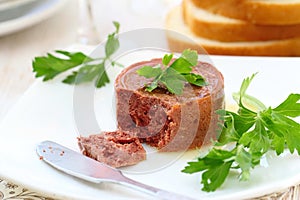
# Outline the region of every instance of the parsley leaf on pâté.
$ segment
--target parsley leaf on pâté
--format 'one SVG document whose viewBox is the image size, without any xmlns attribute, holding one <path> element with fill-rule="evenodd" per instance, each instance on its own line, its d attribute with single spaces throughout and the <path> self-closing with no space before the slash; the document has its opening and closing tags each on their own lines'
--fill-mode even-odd
<svg viewBox="0 0 300 200">
<path fill-rule="evenodd" d="M 184 50 L 182 54 L 179 58 L 175 59 L 171 65 L 170 63 L 173 57 L 173 54 L 167 54 L 163 57 L 162 62 L 163 66 L 159 65 L 153 66 L 145 66 L 137 70 L 138 75 L 148 78 L 153 78 L 152 82 L 146 86 L 146 91 L 151 92 L 159 86 L 163 86 L 167 88 L 170 93 L 175 94 L 182 94 L 184 87 L 185 83 L 187 82 L 194 85 L 199 86 L 203 86 L 207 85 L 207 84 L 202 76 L 197 74 L 192 73 L 192 68 L 198 64 L 198 55 L 196 51 L 188 50 Z"/>
<path fill-rule="evenodd" d="M 67 71 L 74 68 L 78 67 L 80 68 L 74 71 L 63 80 L 63 83 L 70 84 L 80 84 L 86 82 L 90 82 L 95 80 L 95 87 L 99 88 L 105 85 L 110 82 L 109 78 L 106 72 L 105 67 L 106 62 L 110 62 L 112 66 L 113 65 L 118 64 L 110 60 L 110 58 L 118 49 L 120 45 L 117 35 L 119 31 L 120 26 L 118 22 L 113 22 L 116 30 L 113 33 L 109 34 L 105 45 L 105 57 L 101 58 L 92 58 L 80 52 L 73 53 L 65 51 L 54 51 L 59 57 L 49 53 L 48 52 L 47 56 L 37 57 L 33 60 L 32 66 L 36 77 L 43 77 L 43 81 L 47 81 L 53 79 L 58 75 Z"/>
<path fill-rule="evenodd" d="M 300 94 L 290 94 L 285 101 L 275 108 L 267 107 L 256 98 L 246 94 L 246 92 L 255 74 L 243 80 L 240 90 L 234 97 L 239 107 L 238 113 L 222 110 L 217 111 L 224 122 L 220 137 L 211 150 L 206 156 L 200 157 L 195 161 L 189 162 L 182 172 L 191 174 L 193 173 L 202 172 L 202 182 L 203 186 L 202 190 L 209 192 L 214 191 L 222 185 L 229 174 L 230 170 L 240 170 L 239 180 L 245 181 L 250 179 L 251 169 L 260 164 L 260 161 L 267 151 L 275 150 L 278 156 L 283 152 L 285 147 L 292 153 L 296 150 L 300 155 L 300 124 L 291 118 L 300 117 Z M 251 105 L 250 108 L 244 105 Z"/>
</svg>

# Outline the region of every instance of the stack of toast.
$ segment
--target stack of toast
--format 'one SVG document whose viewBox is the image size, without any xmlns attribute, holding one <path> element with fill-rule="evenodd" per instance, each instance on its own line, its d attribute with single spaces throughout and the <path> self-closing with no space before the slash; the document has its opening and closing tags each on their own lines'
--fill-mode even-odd
<svg viewBox="0 0 300 200">
<path fill-rule="evenodd" d="M 182 4 L 174 8 L 167 14 L 166 21 L 166 28 L 182 34 L 168 34 L 168 39 L 171 50 L 176 51 L 181 51 L 187 48 L 200 49 L 204 48 L 209 54 L 228 55 L 268 56 L 300 56 L 300 0 L 183 0 Z"/>
</svg>

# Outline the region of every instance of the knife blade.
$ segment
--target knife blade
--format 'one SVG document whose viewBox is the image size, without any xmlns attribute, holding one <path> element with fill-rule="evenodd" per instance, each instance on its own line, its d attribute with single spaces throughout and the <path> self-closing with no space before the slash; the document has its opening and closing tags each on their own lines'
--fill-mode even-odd
<svg viewBox="0 0 300 200">
<path fill-rule="evenodd" d="M 150 186 L 136 181 L 124 176 L 120 170 L 116 169 L 92 159 L 66 147 L 54 142 L 50 141 L 43 141 L 37 145 L 36 150 L 37 153 L 40 158 L 41 159 L 53 167 L 68 174 L 87 181 L 95 183 L 108 182 L 115 183 L 130 187 L 133 189 L 141 191 L 156 197 L 156 198 L 170 200 L 168 199 L 177 200 L 190 200 L 194 199 L 183 195 L 171 192 Z"/>
</svg>

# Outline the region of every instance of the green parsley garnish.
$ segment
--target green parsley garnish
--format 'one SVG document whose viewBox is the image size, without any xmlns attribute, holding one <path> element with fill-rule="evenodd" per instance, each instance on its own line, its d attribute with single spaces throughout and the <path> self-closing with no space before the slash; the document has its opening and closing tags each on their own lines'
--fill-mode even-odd
<svg viewBox="0 0 300 200">
<path fill-rule="evenodd" d="M 55 51 L 55 53 L 66 58 L 57 57 L 52 54 L 48 53 L 47 56 L 37 57 L 33 60 L 33 72 L 35 72 L 37 77 L 43 77 L 43 81 L 47 81 L 53 79 L 58 75 L 69 70 L 74 68 L 79 67 L 79 69 L 73 72 L 63 80 L 63 83 L 70 84 L 78 84 L 95 80 L 95 86 L 99 88 L 105 85 L 110 82 L 109 78 L 106 72 L 105 67 L 106 62 L 110 62 L 111 66 L 119 63 L 112 62 L 110 58 L 118 49 L 120 45 L 117 35 L 119 31 L 120 26 L 118 22 L 113 22 L 116 30 L 113 33 L 109 34 L 105 45 L 105 57 L 101 58 L 92 58 L 80 52 L 73 53 L 65 51 Z"/>
<path fill-rule="evenodd" d="M 184 50 L 181 56 L 177 59 L 169 66 L 168 66 L 173 58 L 173 54 L 167 54 L 163 57 L 162 62 L 163 66 L 159 65 L 154 66 L 145 66 L 137 70 L 138 75 L 148 78 L 154 78 L 150 84 L 145 87 L 146 91 L 151 92 L 155 89 L 161 85 L 166 87 L 170 93 L 177 94 L 182 94 L 184 88 L 184 84 L 187 82 L 194 85 L 199 86 L 203 86 L 207 85 L 207 84 L 202 76 L 197 74 L 192 73 L 192 67 L 197 65 L 198 61 L 198 55 L 196 51 L 188 50 Z"/>
<path fill-rule="evenodd" d="M 292 154 L 295 150 L 300 154 L 300 124 L 291 118 L 300 117 L 300 94 L 290 94 L 285 101 L 275 108 L 267 107 L 257 99 L 245 93 L 255 75 L 244 79 L 239 92 L 233 96 L 239 107 L 238 113 L 222 110 L 218 111 L 224 122 L 220 137 L 213 147 L 205 157 L 199 157 L 197 161 L 189 162 L 187 166 L 181 172 L 192 174 L 198 172 L 202 172 L 202 182 L 203 186 L 202 190 L 207 192 L 214 191 L 222 185 L 227 177 L 231 169 L 235 170 L 240 169 L 239 180 L 244 181 L 249 180 L 251 169 L 260 164 L 261 158 L 270 150 L 275 150 L 278 155 L 282 154 L 286 147 Z M 227 145 L 231 146 L 230 151 Z M 253 105 L 256 109 L 251 108 Z M 246 104 L 252 106 L 245 106 Z"/>
</svg>

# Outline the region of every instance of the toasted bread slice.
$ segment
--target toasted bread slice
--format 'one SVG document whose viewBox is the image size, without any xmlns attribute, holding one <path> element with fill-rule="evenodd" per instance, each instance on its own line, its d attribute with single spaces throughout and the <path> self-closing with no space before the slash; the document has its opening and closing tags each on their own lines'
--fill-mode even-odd
<svg viewBox="0 0 300 200">
<path fill-rule="evenodd" d="M 182 10 L 181 6 L 176 6 L 167 14 L 165 28 L 178 32 L 177 34 L 171 32 L 167 32 L 167 36 L 169 44 L 170 49 L 174 51 L 180 52 L 184 49 L 190 48 L 202 51 L 203 47 L 209 54 L 230 55 L 239 55 L 262 56 L 300 56 L 300 38 L 287 39 L 281 40 L 262 41 L 242 42 L 222 42 L 201 37 L 198 36 L 193 33 L 184 22 L 182 15 Z"/>
<path fill-rule="evenodd" d="M 229 17 L 248 21 L 255 24 L 277 25 L 300 24 L 300 0 L 192 0 L 196 5 L 209 11 L 213 13 L 223 15 Z"/>
<path fill-rule="evenodd" d="M 279 26 L 277 25 L 256 25 L 246 21 L 226 17 L 221 15 L 217 15 L 209 12 L 195 5 L 192 0 L 183 0 L 183 9 L 184 17 L 185 21 L 190 28 L 192 32 L 199 36 L 221 41 L 259 41 L 272 40 L 285 39 L 295 37 L 300 37 L 300 24 L 294 25 Z M 300 15 L 300 9 L 299 12 Z"/>
</svg>

